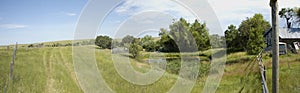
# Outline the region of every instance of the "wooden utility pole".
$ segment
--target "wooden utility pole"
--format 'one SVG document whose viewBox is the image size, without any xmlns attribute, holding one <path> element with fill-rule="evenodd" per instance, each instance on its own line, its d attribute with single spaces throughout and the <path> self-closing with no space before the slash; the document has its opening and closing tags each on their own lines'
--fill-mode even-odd
<svg viewBox="0 0 300 93">
<path fill-rule="evenodd" d="M 275 93 L 279 93 L 279 34 L 278 36 L 279 30 L 279 25 L 278 8 L 278 0 L 270 0 L 270 4 L 272 11 L 272 92 Z"/>
</svg>

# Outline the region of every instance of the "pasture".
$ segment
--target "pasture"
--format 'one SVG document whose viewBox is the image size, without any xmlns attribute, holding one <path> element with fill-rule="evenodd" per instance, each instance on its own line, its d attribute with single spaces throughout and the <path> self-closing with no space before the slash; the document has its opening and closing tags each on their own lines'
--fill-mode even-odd
<svg viewBox="0 0 300 93">
<path fill-rule="evenodd" d="M 0 91 L 10 93 L 82 93 L 83 91 L 80 87 L 75 75 L 72 57 L 72 47 L 68 46 L 69 47 L 52 47 L 32 48 L 28 49 L 19 47 L 13 73 L 13 79 L 9 80 L 10 63 L 12 60 L 13 49 L 8 50 L 4 47 L 0 49 Z M 242 52 L 234 53 L 227 55 L 227 61 L 225 71 L 221 81 L 217 89 L 216 93 L 234 93 L 238 92 L 247 93 L 254 93 L 261 92 L 261 82 L 258 70 L 257 63 L 254 63 L 255 56 L 249 56 Z M 167 67 L 167 72 L 157 81 L 149 85 L 136 85 L 126 81 L 121 77 L 115 69 L 111 57 L 112 55 L 110 50 L 95 49 L 97 50 L 95 51 L 98 68 L 101 74 L 110 88 L 117 93 L 161 93 L 168 92 L 176 82 L 177 79 L 179 78 L 177 74 L 171 72 L 173 64 Z M 298 84 L 300 81 L 300 54 L 289 54 L 287 55 L 280 56 L 280 92 L 287 93 L 294 93 L 300 91 L 300 85 Z M 130 59 L 133 67 L 138 71 L 143 73 L 148 71 L 150 67 L 147 63 L 134 59 Z M 207 79 L 207 75 L 202 76 L 197 79 L 194 87 L 191 92 L 196 93 L 202 92 L 204 86 Z M 271 59 L 268 54 L 263 56 L 264 63 L 267 67 L 267 79 L 269 90 L 271 89 Z M 199 58 L 204 59 L 202 65 L 205 64 L 209 66 L 209 59 L 207 55 L 211 55 L 209 51 L 199 53 Z M 142 52 L 142 61 L 148 58 L 149 53 L 145 52 Z M 179 55 L 175 53 L 169 53 L 164 55 L 175 57 Z M 207 69 L 200 69 L 200 72 Z M 91 48 L 95 48 L 93 45 Z M 174 62 L 176 61 L 169 61 Z"/>
</svg>

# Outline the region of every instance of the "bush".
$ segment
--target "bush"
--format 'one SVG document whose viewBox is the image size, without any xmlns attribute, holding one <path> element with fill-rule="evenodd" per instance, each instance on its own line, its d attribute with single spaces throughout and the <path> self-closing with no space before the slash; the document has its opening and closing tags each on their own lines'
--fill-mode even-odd
<svg viewBox="0 0 300 93">
<path fill-rule="evenodd" d="M 111 49 L 112 40 L 113 39 L 107 36 L 97 36 L 95 43 L 95 44 L 101 48 L 106 49 Z"/>
<path fill-rule="evenodd" d="M 138 56 L 139 56 L 140 50 L 141 52 L 143 48 L 139 45 L 138 45 L 137 41 L 138 43 L 138 39 L 135 39 L 134 42 L 131 43 L 129 47 L 129 53 L 132 54 L 132 57 L 135 58 Z"/>
</svg>

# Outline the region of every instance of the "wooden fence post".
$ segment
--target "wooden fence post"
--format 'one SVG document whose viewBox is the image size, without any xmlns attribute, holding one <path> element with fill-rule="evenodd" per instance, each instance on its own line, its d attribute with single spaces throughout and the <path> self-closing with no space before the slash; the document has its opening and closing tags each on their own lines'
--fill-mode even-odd
<svg viewBox="0 0 300 93">
<path fill-rule="evenodd" d="M 13 54 L 12 61 L 10 65 L 10 79 L 13 80 L 13 72 L 14 64 L 16 57 L 17 47 L 17 43 L 16 43 Z"/>
</svg>

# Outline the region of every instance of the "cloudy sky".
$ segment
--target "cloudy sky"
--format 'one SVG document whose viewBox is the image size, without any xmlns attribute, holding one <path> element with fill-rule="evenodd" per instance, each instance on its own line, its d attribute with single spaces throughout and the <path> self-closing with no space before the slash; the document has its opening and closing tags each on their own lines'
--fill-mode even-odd
<svg viewBox="0 0 300 93">
<path fill-rule="evenodd" d="M 210 20 L 213 19 L 211 24 L 217 24 L 209 26 L 210 32 L 212 34 L 218 34 L 223 35 L 223 32 L 229 24 L 239 25 L 241 21 L 246 19 L 246 17 L 250 17 L 257 13 L 263 14 L 266 20 L 270 21 L 270 13 L 269 0 L 207 0 L 207 3 L 203 3 L 204 0 L 185 0 L 188 4 L 183 3 L 179 1 L 163 0 L 128 0 L 122 1 L 111 6 L 106 4 L 117 0 L 108 0 L 104 3 L 94 4 L 99 6 L 106 7 L 110 10 L 103 19 L 99 25 L 99 29 L 95 35 L 95 36 L 100 34 L 104 35 L 108 35 L 112 37 L 118 37 L 127 34 L 134 34 L 137 36 L 148 34 L 156 36 L 160 28 L 168 28 L 168 25 L 178 18 L 182 17 L 186 19 L 190 22 L 193 22 L 196 18 L 202 22 L 210 23 Z M 12 44 L 16 42 L 21 43 L 32 43 L 49 41 L 68 40 L 73 40 L 77 24 L 85 8 L 90 1 L 86 0 L 0 0 L 0 45 Z M 280 8 L 285 7 L 300 7 L 300 0 L 280 0 L 279 3 Z M 105 11 L 101 8 L 93 10 L 94 12 Z M 216 29 L 220 23 L 220 29 Z M 93 20 L 92 16 L 89 20 Z M 194 8 L 200 8 L 198 10 Z"/>
</svg>

